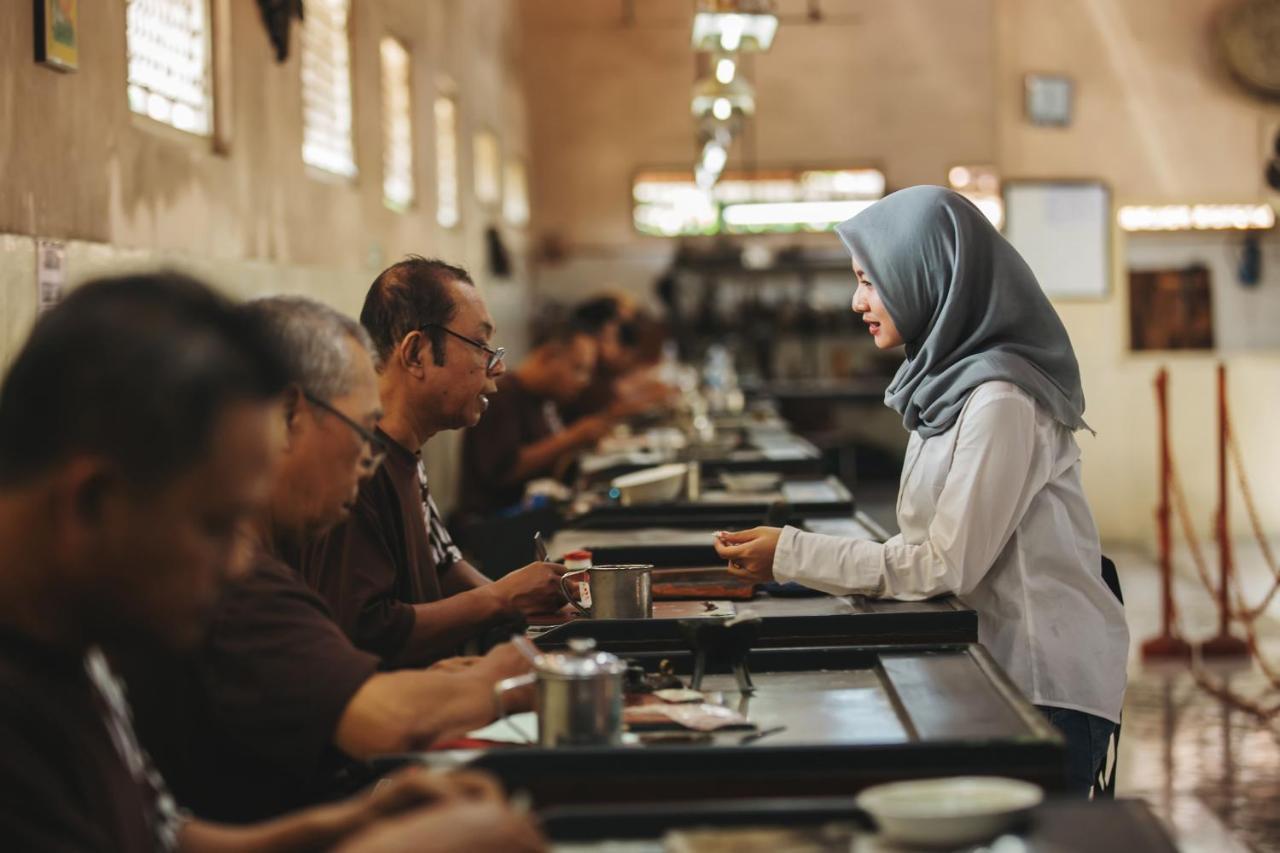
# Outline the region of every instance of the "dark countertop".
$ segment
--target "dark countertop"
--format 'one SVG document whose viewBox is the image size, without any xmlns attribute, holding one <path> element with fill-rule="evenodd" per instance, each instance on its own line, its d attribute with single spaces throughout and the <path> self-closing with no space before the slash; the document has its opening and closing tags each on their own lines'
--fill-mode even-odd
<svg viewBox="0 0 1280 853">
<path fill-rule="evenodd" d="M 1025 779 L 1057 791 L 1064 784 L 1062 740 L 1012 684 L 979 644 L 909 648 L 757 649 L 748 658 L 756 693 L 740 695 L 729 680 L 712 675 L 703 688 L 719 688 L 728 707 L 740 707 L 758 727 L 786 726 L 785 730 L 744 745 L 738 733 L 716 735 L 708 744 L 656 744 L 561 748 L 500 746 L 478 751 L 421 753 L 416 760 L 438 766 L 471 766 L 495 773 L 512 789 L 526 789 L 540 807 L 572 803 L 681 801 L 706 798 L 710 791 L 723 798 L 852 794 L 870 785 L 892 780 L 990 772 Z M 665 659 L 682 675 L 691 672 L 694 658 L 688 652 L 634 654 L 633 661 L 653 670 Z"/>
<path fill-rule="evenodd" d="M 664 851 L 661 839 L 668 831 L 694 827 L 732 831 L 739 828 L 820 827 L 836 824 L 845 827 L 831 835 L 832 851 L 864 850 L 859 841 L 872 839 L 870 818 L 858 810 L 850 798 L 827 797 L 810 799 L 786 798 L 730 801 L 710 800 L 681 804 L 637 804 L 557 807 L 544 811 L 540 816 L 554 850 L 572 850 L 576 853 L 601 853 L 618 848 L 608 846 L 608 842 L 634 842 L 652 839 L 655 847 L 626 847 L 636 853 Z M 1027 853 L 1173 853 L 1177 850 L 1161 824 L 1142 800 L 1088 801 L 1069 799 L 1050 799 L 1032 811 L 1028 823 L 1015 833 L 1023 844 L 1015 848 Z M 740 837 L 750 843 L 750 835 Z"/>
</svg>

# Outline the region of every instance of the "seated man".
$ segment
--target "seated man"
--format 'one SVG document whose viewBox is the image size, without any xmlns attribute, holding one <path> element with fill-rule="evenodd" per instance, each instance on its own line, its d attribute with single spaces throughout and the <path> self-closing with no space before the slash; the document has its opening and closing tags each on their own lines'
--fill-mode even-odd
<svg viewBox="0 0 1280 853">
<path fill-rule="evenodd" d="M 411 257 L 381 272 L 366 296 L 360 319 L 373 340 L 383 416 L 374 434 L 387 446 L 385 463 L 360 488 L 349 519 L 310 545 L 303 568 L 307 582 L 327 600 L 341 626 L 357 646 L 378 656 L 390 667 L 423 664 L 455 653 L 460 645 L 494 627 L 533 613 L 553 611 L 565 603 L 558 582 L 562 566 L 534 562 L 493 583 L 464 560 L 449 535 L 429 490 L 419 450 L 436 433 L 473 425 L 480 419 L 503 371 L 502 350 L 491 345 L 495 327 L 482 298 L 465 270 L 440 261 Z"/>
<path fill-rule="evenodd" d="M 608 413 L 585 416 L 566 429 L 561 419 L 560 407 L 573 401 L 588 386 L 596 366 L 597 345 L 592 334 L 576 326 L 568 325 L 557 327 L 545 336 L 514 372 L 501 378 L 485 419 L 464 433 L 459 506 L 460 525 L 482 520 L 521 502 L 528 482 L 539 477 L 561 477 L 580 450 L 592 446 L 611 429 L 616 421 Z"/>
<path fill-rule="evenodd" d="M 620 295 L 605 295 L 588 300 L 576 306 L 571 315 L 572 324 L 589 332 L 597 342 L 598 358 L 590 383 L 576 398 L 561 407 L 565 422 L 571 424 L 584 417 L 603 414 L 620 419 L 666 405 L 672 397 L 672 390 L 646 370 L 642 336 L 652 329 L 652 321 L 634 305 L 634 301 Z"/>
<path fill-rule="evenodd" d="M 120 667 L 132 693 L 136 722 L 144 743 L 180 801 L 204 817 L 239 822 L 273 816 L 363 784 L 369 777 L 351 759 L 424 748 L 442 734 L 464 732 L 494 718 L 493 684 L 528 668 L 522 657 L 506 644 L 475 663 L 450 670 L 378 672 L 378 657 L 355 648 L 333 620 L 324 602 L 304 583 L 296 568 L 302 542 L 347 517 L 361 481 L 369 477 L 386 449 L 372 431 L 381 410 L 368 335 L 358 323 L 317 302 L 298 297 L 275 297 L 253 301 L 242 308 L 278 342 L 294 382 L 287 387 L 279 414 L 285 443 L 265 512 L 250 523 L 245 540 L 252 553 L 248 576 L 230 588 L 215 612 L 211 630 L 196 655 L 157 667 L 152 656 Z"/>
<path fill-rule="evenodd" d="M 326 849 L 345 840 L 351 853 L 385 849 L 385 837 L 358 838 L 354 833 L 411 830 L 434 840 L 460 815 L 475 825 L 477 808 L 496 831 L 454 849 L 528 849 L 534 834 L 527 821 L 490 796 L 461 794 L 469 785 L 441 785 L 420 772 L 400 777 L 372 795 L 249 827 L 227 827 L 185 817 L 137 742 L 124 690 L 104 655 L 197 645 L 225 584 L 243 573 L 248 553 L 238 540 L 245 523 L 265 511 L 279 439 L 274 415 L 289 375 L 269 336 L 225 301 L 191 279 L 168 275 L 107 280 L 83 285 L 39 321 L 0 388 L 0 791 L 0 838 L 14 850 L 189 851 L 296 851 Z M 434 798 L 444 800 L 437 817 L 379 827 L 380 819 Z"/>
</svg>

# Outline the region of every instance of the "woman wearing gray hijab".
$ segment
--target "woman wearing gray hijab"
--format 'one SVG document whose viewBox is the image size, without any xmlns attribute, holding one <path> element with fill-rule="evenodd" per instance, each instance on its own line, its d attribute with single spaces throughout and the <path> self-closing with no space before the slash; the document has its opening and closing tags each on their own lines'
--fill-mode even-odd
<svg viewBox="0 0 1280 853">
<path fill-rule="evenodd" d="M 717 549 L 735 575 L 755 581 L 793 581 L 833 594 L 859 593 L 912 601 L 953 592 L 979 613 L 979 638 L 1019 687 L 1067 737 L 1070 789 L 1087 794 L 1105 761 L 1108 743 L 1120 714 L 1126 680 L 1128 633 L 1122 606 L 1101 578 L 1099 536 L 1082 488 L 1076 430 L 1087 429 L 1078 365 L 1065 329 L 1026 263 L 974 205 L 954 191 L 921 185 L 891 194 L 835 229 L 852 256 L 857 285 L 852 303 L 881 350 L 905 345 L 906 359 L 887 390 L 885 403 L 900 413 L 910 434 L 896 509 L 901 533 L 882 543 L 767 527 L 717 535 Z"/>
</svg>

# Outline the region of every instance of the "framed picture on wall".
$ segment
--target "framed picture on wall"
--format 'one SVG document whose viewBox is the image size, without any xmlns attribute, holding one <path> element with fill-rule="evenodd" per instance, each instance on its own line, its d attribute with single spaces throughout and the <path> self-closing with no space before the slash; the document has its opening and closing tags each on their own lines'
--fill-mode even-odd
<svg viewBox="0 0 1280 853">
<path fill-rule="evenodd" d="M 78 67 L 78 0 L 34 0 L 35 12 L 35 57 L 37 62 L 61 71 L 75 71 Z"/>
<path fill-rule="evenodd" d="M 1204 265 L 1194 265 L 1181 269 L 1129 270 L 1131 350 L 1211 350 L 1215 347 L 1213 304 L 1210 270 Z"/>
<path fill-rule="evenodd" d="M 1002 184 L 1005 212 L 1004 234 L 1029 264 L 1046 294 L 1055 299 L 1103 299 L 1109 294 L 1111 274 L 1112 206 L 1109 188 L 1103 182 L 1080 180 L 1007 180 Z"/>
</svg>

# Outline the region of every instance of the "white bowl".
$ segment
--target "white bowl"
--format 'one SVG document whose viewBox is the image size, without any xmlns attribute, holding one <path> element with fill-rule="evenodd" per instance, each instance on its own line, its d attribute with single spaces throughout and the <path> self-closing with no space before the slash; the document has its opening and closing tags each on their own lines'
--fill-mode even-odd
<svg viewBox="0 0 1280 853">
<path fill-rule="evenodd" d="M 951 847 L 984 842 L 997 836 L 1016 823 L 1044 799 L 1040 786 L 1028 782 L 1000 777 L 969 776 L 900 782 L 874 786 L 863 791 L 856 798 L 857 805 L 874 818 L 884 839 L 892 843 L 926 847 Z"/>
<path fill-rule="evenodd" d="M 778 489 L 782 479 L 781 474 L 774 472 L 748 472 L 730 473 L 726 472 L 719 475 L 720 481 L 728 492 L 738 494 L 748 494 L 774 492 Z"/>
<path fill-rule="evenodd" d="M 687 475 L 688 467 L 685 463 L 672 463 L 623 475 L 613 479 L 610 486 L 618 491 L 620 504 L 627 506 L 637 504 L 672 501 L 680 494 L 684 487 Z"/>
</svg>

